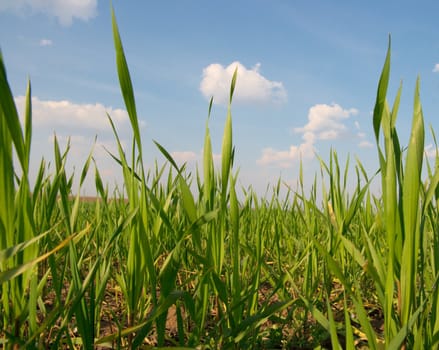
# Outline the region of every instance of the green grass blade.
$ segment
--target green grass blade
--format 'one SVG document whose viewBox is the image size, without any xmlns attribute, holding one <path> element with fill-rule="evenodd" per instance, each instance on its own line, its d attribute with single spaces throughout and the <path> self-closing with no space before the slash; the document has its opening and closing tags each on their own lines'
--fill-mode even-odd
<svg viewBox="0 0 439 350">
<path fill-rule="evenodd" d="M 14 246 L 8 247 L 8 248 L 1 251 L 0 252 L 0 264 L 4 262 L 8 259 L 14 256 L 18 253 L 22 251 L 31 245 L 34 244 L 44 237 L 53 230 L 51 229 L 47 231 L 24 242 L 20 242 L 20 243 Z"/>
<path fill-rule="evenodd" d="M 140 132 L 133 89 L 133 88 L 129 71 L 122 44 L 116 19 L 113 7 L 111 12 L 114 44 L 116 53 L 116 58 L 117 70 L 121 89 L 131 124 L 134 135 L 134 138 L 138 148 L 139 153 L 142 154 L 142 150 Z"/>
<path fill-rule="evenodd" d="M 222 188 L 221 186 L 222 191 L 223 205 L 225 206 L 226 199 L 227 189 L 231 167 L 232 155 L 232 125 L 231 114 L 230 109 L 228 110 L 224 131 L 222 146 L 221 166 L 222 172 L 221 171 Z"/>
<path fill-rule="evenodd" d="M 342 348 L 339 342 L 337 332 L 337 327 L 329 301 L 327 299 L 327 311 L 329 318 L 329 328 L 331 343 L 332 345 L 332 349 L 337 349 L 342 350 Z"/>
<path fill-rule="evenodd" d="M 348 350 L 354 350 L 355 348 L 354 336 L 353 333 L 351 321 L 347 303 L 346 296 L 344 298 L 344 308 L 345 326 L 345 330 L 346 334 L 345 339 L 346 344 L 345 349 Z"/>
<path fill-rule="evenodd" d="M 14 143 L 16 153 L 23 170 L 27 173 L 26 153 L 22 130 L 12 93 L 8 82 L 2 54 L 0 53 L 0 115 L 2 115 L 5 121 L 13 143 Z"/>
<path fill-rule="evenodd" d="M 373 116 L 373 124 L 375 135 L 376 140 L 378 145 L 379 135 L 379 131 L 381 123 L 382 116 L 383 110 L 384 112 L 386 98 L 390 72 L 391 45 L 391 39 L 389 35 L 388 49 L 386 55 L 385 62 L 381 74 L 379 82 L 376 100 Z"/>
<path fill-rule="evenodd" d="M 408 147 L 403 186 L 403 213 L 404 231 L 405 237 L 403 249 L 401 272 L 402 305 L 401 314 L 401 321 L 403 325 L 407 323 L 415 305 L 414 293 L 416 289 L 415 283 L 417 270 L 416 266 L 417 262 L 416 260 L 420 243 L 419 240 L 419 205 L 422 167 L 424 151 L 424 125 L 421 105 L 419 95 L 419 78 L 416 85 L 414 104 L 414 112 L 412 124 L 412 129 Z"/>
<path fill-rule="evenodd" d="M 236 69 L 233 75 L 230 90 L 230 98 L 224 130 L 222 145 L 221 162 L 222 162 L 221 166 L 222 172 L 221 171 L 222 187 L 222 203 L 224 207 L 225 205 L 227 189 L 233 157 L 232 142 L 232 124 L 231 107 L 231 103 L 236 82 L 238 70 Z"/>
<path fill-rule="evenodd" d="M 209 122 L 213 101 L 213 97 L 210 101 L 208 113 L 208 118 L 206 122 L 205 138 L 204 142 L 203 155 L 204 184 L 204 193 L 205 199 L 208 203 L 208 209 L 213 209 L 212 204 L 213 206 L 214 187 L 215 183 L 214 182 L 214 168 L 212 148 L 209 126 Z"/>
<path fill-rule="evenodd" d="M 25 113 L 24 136 L 24 164 L 23 173 L 27 179 L 29 164 L 31 148 L 32 128 L 32 116 L 31 93 L 31 86 L 30 81 L 28 81 L 27 90 L 26 89 Z"/>
<path fill-rule="evenodd" d="M 182 170 L 183 169 L 180 169 L 173 158 L 167 150 L 161 145 L 158 142 L 154 141 L 153 141 L 157 147 L 160 151 L 171 164 L 180 174 Z"/>
<path fill-rule="evenodd" d="M 91 229 L 88 225 L 86 228 L 74 235 L 70 235 L 50 251 L 46 253 L 41 255 L 33 260 L 5 271 L 0 272 L 0 285 L 18 276 L 35 267 L 39 263 L 66 246 L 72 239 L 77 239 L 81 237 L 85 234 Z"/>
</svg>

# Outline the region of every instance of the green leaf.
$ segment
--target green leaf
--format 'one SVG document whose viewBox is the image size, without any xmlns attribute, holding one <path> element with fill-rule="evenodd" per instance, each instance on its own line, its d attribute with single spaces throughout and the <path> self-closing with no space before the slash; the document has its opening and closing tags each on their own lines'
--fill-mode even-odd
<svg viewBox="0 0 439 350">
<path fill-rule="evenodd" d="M 23 169 L 23 173 L 27 178 L 28 172 L 29 164 L 31 148 L 32 128 L 32 116 L 31 93 L 31 86 L 30 81 L 28 81 L 25 106 L 26 106 L 25 113 L 24 136 L 24 147 L 25 151 L 24 156 L 24 163 L 25 167 Z"/>
<path fill-rule="evenodd" d="M 403 325 L 407 323 L 414 306 L 415 306 L 414 294 L 416 286 L 415 281 L 417 272 L 416 259 L 420 243 L 419 220 L 418 214 L 419 210 L 421 191 L 421 178 L 424 149 L 424 126 L 423 117 L 419 94 L 419 78 L 416 85 L 412 126 L 407 155 L 403 185 L 403 206 L 404 240 L 402 257 L 401 272 L 401 282 L 402 300 L 401 321 Z"/>
<path fill-rule="evenodd" d="M 14 144 L 17 155 L 23 170 L 27 171 L 27 160 L 22 130 L 14 99 L 8 82 L 2 54 L 0 53 L 0 117 L 4 118 L 11 137 Z M 30 112 L 28 116 L 30 117 Z"/>
<path fill-rule="evenodd" d="M 386 98 L 388 85 L 390 72 L 391 45 L 391 38 L 389 35 L 388 48 L 384 65 L 382 71 L 379 82 L 376 100 L 373 116 L 373 124 L 375 135 L 376 140 L 378 146 L 379 136 L 379 132 L 383 110 L 384 112 Z"/>
<path fill-rule="evenodd" d="M 135 101 L 132 83 L 120 36 L 118 27 L 113 7 L 111 11 L 114 44 L 116 53 L 116 61 L 117 69 L 121 90 L 130 120 L 132 128 L 134 134 L 134 138 L 140 155 L 142 152 L 141 140 Z"/>
<path fill-rule="evenodd" d="M 28 247 L 33 244 L 37 242 L 44 237 L 54 229 L 55 229 L 55 225 L 53 228 L 43 233 L 28 240 L 24 242 L 22 242 L 16 245 L 0 251 L 0 264 L 4 262 L 8 259 L 14 256 Z"/>
<path fill-rule="evenodd" d="M 31 269 L 35 267 L 39 262 L 43 261 L 51 255 L 55 253 L 67 245 L 72 239 L 81 237 L 85 234 L 90 231 L 90 226 L 88 226 L 77 234 L 71 235 L 65 239 L 49 252 L 42 255 L 32 260 L 21 265 L 16 266 L 8 270 L 0 272 L 0 285 L 5 282 L 9 281 Z"/>
</svg>

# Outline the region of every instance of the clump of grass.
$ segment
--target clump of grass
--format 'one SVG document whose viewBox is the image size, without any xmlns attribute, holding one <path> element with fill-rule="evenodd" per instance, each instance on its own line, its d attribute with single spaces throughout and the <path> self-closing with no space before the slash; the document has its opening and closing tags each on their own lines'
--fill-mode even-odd
<svg viewBox="0 0 439 350">
<path fill-rule="evenodd" d="M 439 155 L 433 167 L 427 162 L 427 178 L 422 180 L 424 156 L 424 128 L 418 80 L 415 91 L 412 131 L 407 148 L 401 147 L 396 125 L 401 88 L 391 110 L 386 100 L 390 69 L 390 44 L 379 83 L 373 121 L 380 172 L 370 178 L 359 160 L 355 164 L 356 187 L 348 192 L 350 161 L 340 165 L 336 150 L 331 150 L 328 163 L 321 160 L 321 185 L 316 174 L 311 190 L 305 192 L 301 168 L 297 190 L 287 189 L 287 195 L 280 199 L 281 179 L 263 198 L 250 189 L 237 188 L 238 173 L 234 167 L 232 104 L 237 72 L 233 75 L 223 137 L 220 169 L 214 167 L 209 122 L 213 99 L 209 105 L 205 134 L 202 170 L 191 173 L 177 163 L 162 145 L 156 143 L 166 162 L 163 167 L 145 169 L 134 94 L 128 67 L 115 17 L 112 11 L 113 34 L 119 82 L 133 131 L 132 147 L 128 150 L 123 148 L 113 121 L 108 115 L 118 149 L 117 154 L 108 154 L 121 166 L 124 192 L 116 191 L 111 196 L 90 153 L 79 175 L 79 189 L 72 188 L 75 175 L 66 173 L 70 145 L 62 151 L 55 136 L 53 171 L 42 161 L 33 189 L 29 183 L 29 159 L 32 131 L 31 90 L 28 84 L 24 127 L 20 124 L 3 61 L 0 55 L 0 237 L 0 335 L 3 348 L 139 348 L 147 346 L 191 348 L 358 348 L 435 348 L 439 341 L 439 297 L 437 288 L 439 267 L 438 212 Z M 93 165 L 97 199 L 88 203 L 79 196 L 81 186 Z M 377 175 L 381 176 L 382 196 L 377 197 L 369 191 L 370 181 Z M 318 203 L 316 191 L 322 192 L 323 203 Z M 197 194 L 191 192 L 195 181 Z M 19 161 L 13 161 L 14 151 Z"/>
</svg>

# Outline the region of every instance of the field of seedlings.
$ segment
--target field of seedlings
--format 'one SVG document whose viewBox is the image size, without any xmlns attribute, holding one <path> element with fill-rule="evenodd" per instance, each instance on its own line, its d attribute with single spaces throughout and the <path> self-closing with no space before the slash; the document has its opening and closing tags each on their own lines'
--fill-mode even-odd
<svg viewBox="0 0 439 350">
<path fill-rule="evenodd" d="M 130 119 L 133 135 L 131 147 L 123 149 L 110 114 L 107 120 L 112 126 L 119 153 L 107 155 L 120 165 L 124 179 L 123 188 L 110 192 L 94 161 L 92 152 L 79 173 L 71 174 L 65 170 L 70 148 L 62 149 L 54 138 L 54 164 L 50 168 L 42 161 L 35 182 L 28 179 L 32 131 L 31 83 L 26 92 L 25 122 L 21 123 L 7 79 L 5 64 L 0 54 L 0 345 L 5 349 L 147 349 L 151 348 L 242 349 L 433 349 L 439 346 L 439 211 L 439 154 L 431 165 L 424 153 L 424 126 L 418 82 L 415 89 L 412 127 L 409 140 L 399 140 L 396 125 L 401 88 L 391 104 L 386 99 L 390 67 L 390 43 L 378 87 L 372 122 L 376 141 L 378 174 L 367 174 L 359 160 L 354 166 L 339 163 L 336 151 L 331 151 L 328 162 L 321 161 L 321 170 L 310 190 L 305 190 L 301 173 L 297 187 L 280 196 L 282 182 L 273 185 L 271 193 L 262 198 L 250 189 L 238 188 L 233 146 L 231 105 L 237 74 L 233 77 L 222 142 L 221 167 L 214 167 L 208 117 L 206 125 L 202 166 L 194 174 L 177 165 L 164 146 L 156 144 L 166 161 L 163 167 L 145 168 L 133 89 L 116 21 L 113 13 L 113 32 L 117 69 L 121 90 Z M 81 185 L 87 175 L 94 176 L 97 197 L 89 200 L 80 197 L 80 188 L 73 187 L 74 179 Z M 368 187 L 373 179 L 381 181 L 381 194 L 372 193 Z M 348 179 L 356 179 L 356 186 L 348 191 Z"/>
</svg>

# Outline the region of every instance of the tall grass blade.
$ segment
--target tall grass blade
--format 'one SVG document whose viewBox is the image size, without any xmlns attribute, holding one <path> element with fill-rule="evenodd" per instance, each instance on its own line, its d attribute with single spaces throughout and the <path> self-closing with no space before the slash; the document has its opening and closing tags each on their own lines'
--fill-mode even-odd
<svg viewBox="0 0 439 350">
<path fill-rule="evenodd" d="M 27 175 L 27 168 L 26 153 L 22 130 L 16 107 L 6 74 L 6 70 L 1 52 L 0 53 L 0 112 L 3 116 L 5 125 L 8 130 L 22 168 Z M 30 113 L 28 115 L 30 119 Z"/>
<path fill-rule="evenodd" d="M 401 321 L 403 325 L 407 324 L 411 314 L 416 307 L 415 292 L 416 288 L 417 264 L 418 250 L 420 246 L 419 216 L 421 176 L 424 151 L 424 125 L 422 112 L 419 95 L 419 78 L 416 85 L 414 104 L 414 110 L 411 134 L 408 147 L 403 186 L 403 203 L 404 241 L 401 271 L 401 282 L 402 298 Z"/>
<path fill-rule="evenodd" d="M 375 106 L 373 114 L 373 125 L 376 141 L 378 145 L 379 142 L 379 131 L 381 124 L 382 115 L 385 109 L 387 90 L 389 81 L 390 71 L 391 47 L 391 39 L 389 35 L 389 39 L 387 52 L 384 65 L 379 81 L 377 94 Z"/>
<path fill-rule="evenodd" d="M 78 239 L 90 231 L 90 227 L 88 226 L 80 232 L 75 235 L 70 235 L 60 243 L 52 250 L 46 253 L 41 255 L 33 260 L 5 271 L 0 272 L 0 284 L 2 284 L 13 279 L 30 270 L 34 267 L 40 262 L 46 259 L 51 255 L 55 253 L 65 247 L 73 238 Z"/>
<path fill-rule="evenodd" d="M 139 153 L 142 154 L 142 149 L 139 125 L 138 122 L 136 106 L 131 79 L 122 44 L 116 19 L 113 7 L 111 11 L 113 33 L 113 37 L 116 55 L 116 62 L 118 75 L 122 93 L 130 120 L 135 140 Z"/>
</svg>

